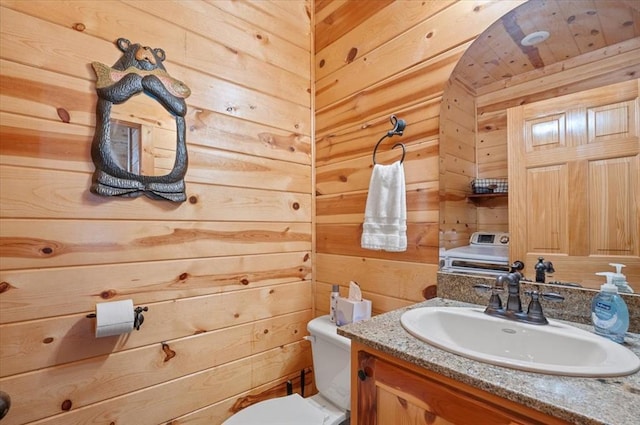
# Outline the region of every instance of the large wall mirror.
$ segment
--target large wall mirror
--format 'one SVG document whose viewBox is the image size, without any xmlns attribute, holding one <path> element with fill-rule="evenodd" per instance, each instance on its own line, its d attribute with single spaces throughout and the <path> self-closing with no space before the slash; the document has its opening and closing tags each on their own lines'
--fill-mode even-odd
<svg viewBox="0 0 640 425">
<path fill-rule="evenodd" d="M 510 235 L 510 261 L 524 260 L 524 277 L 534 280 L 536 260 L 540 256 L 553 263 L 555 271 L 548 274 L 548 280 L 596 290 L 603 280 L 595 271 L 615 271 L 608 263 L 625 263 L 623 271 L 636 293 L 640 293 L 640 170 L 640 142 L 638 126 L 638 78 L 640 74 L 640 3 L 623 0 L 600 0 L 573 2 L 558 0 L 531 0 L 527 2 L 514 2 L 515 8 L 483 32 L 464 54 L 451 75 L 444 93 L 440 119 L 440 252 L 468 244 L 473 232 L 502 232 Z M 566 117 L 579 112 L 584 114 L 585 144 L 603 135 L 598 142 L 578 149 L 578 156 L 599 146 L 602 158 L 586 158 L 583 166 L 570 165 L 564 173 L 562 164 L 553 162 L 561 156 L 547 146 L 579 127 L 568 120 L 566 126 L 551 116 Z M 552 158 L 544 170 L 550 173 L 523 174 L 529 182 L 526 196 L 516 191 L 514 178 L 522 161 L 513 161 L 514 147 L 521 144 L 546 149 L 536 154 L 540 158 Z M 509 178 L 509 193 L 473 197 L 470 182 L 474 179 Z M 514 252 L 514 247 L 535 235 L 554 241 L 561 248 L 533 250 L 522 257 Z M 539 115 L 527 122 L 515 120 L 514 116 L 536 110 Z M 607 228 L 603 230 L 592 224 L 595 214 L 603 215 Z M 532 212 L 525 224 L 513 225 L 522 211 Z M 606 249 L 588 248 L 597 238 L 609 244 Z M 582 241 L 579 247 L 562 248 L 568 239 Z M 595 208 L 591 215 L 582 213 L 580 202 Z M 609 138 L 608 133 L 624 135 L 622 143 Z M 560 190 L 551 187 L 555 179 L 566 184 Z M 535 140 L 513 142 L 522 134 Z M 624 142 L 627 147 L 623 153 L 613 153 Z M 542 226 L 551 214 L 557 222 Z M 568 234 L 557 233 L 563 226 L 569 229 Z M 526 227 L 535 220 L 536 226 Z"/>
</svg>

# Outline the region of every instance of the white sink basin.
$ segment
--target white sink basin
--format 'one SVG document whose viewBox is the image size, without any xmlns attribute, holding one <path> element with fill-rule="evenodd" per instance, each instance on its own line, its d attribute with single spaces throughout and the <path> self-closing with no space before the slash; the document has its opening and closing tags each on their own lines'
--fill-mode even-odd
<svg viewBox="0 0 640 425">
<path fill-rule="evenodd" d="M 411 335 L 430 344 L 450 352 L 479 361 L 510 368 L 556 375 L 591 377 L 620 376 L 628 375 L 640 370 L 640 359 L 632 351 L 621 345 L 587 331 L 549 319 L 549 325 L 533 325 L 511 321 L 486 315 L 481 308 L 445 307 L 425 307 L 408 310 L 401 317 L 401 324 Z"/>
</svg>

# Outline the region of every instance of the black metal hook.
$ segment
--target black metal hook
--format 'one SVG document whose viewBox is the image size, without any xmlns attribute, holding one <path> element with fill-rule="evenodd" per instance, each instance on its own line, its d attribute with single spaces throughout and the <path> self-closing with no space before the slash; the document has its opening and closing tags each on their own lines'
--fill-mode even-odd
<svg viewBox="0 0 640 425">
<path fill-rule="evenodd" d="M 390 120 L 393 126 L 393 128 L 384 135 L 382 137 L 376 144 L 373 153 L 373 165 L 377 164 L 375 158 L 377 150 L 380 144 L 385 138 L 390 137 L 397 135 L 402 136 L 405 128 L 406 128 L 406 123 L 403 119 L 398 119 L 395 115 L 391 115 Z M 397 143 L 391 148 L 401 147 L 403 152 L 400 162 L 403 163 L 406 153 L 406 149 L 403 143 Z"/>
<path fill-rule="evenodd" d="M 144 306 L 146 307 L 136 307 L 134 310 L 134 329 L 139 330 L 144 321 L 144 317 L 142 313 L 144 311 L 148 311 L 148 307 Z"/>
<path fill-rule="evenodd" d="M 398 135 L 402 136 L 404 130 L 406 126 L 406 122 L 402 119 L 398 119 L 395 115 L 391 115 L 390 120 L 394 128 L 388 132 L 387 131 L 387 135 L 390 137 L 394 135 Z"/>
</svg>

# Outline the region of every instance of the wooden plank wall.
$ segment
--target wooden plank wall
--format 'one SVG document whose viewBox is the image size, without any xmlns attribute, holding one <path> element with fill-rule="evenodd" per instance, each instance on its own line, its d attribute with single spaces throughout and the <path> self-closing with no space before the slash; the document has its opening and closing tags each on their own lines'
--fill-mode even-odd
<svg viewBox="0 0 640 425">
<path fill-rule="evenodd" d="M 13 404 L 2 425 L 31 423 L 48 424 L 217 424 L 239 408 L 262 398 L 284 394 L 287 379 L 299 390 L 300 370 L 311 371 L 310 344 L 302 339 L 312 312 L 311 0 L 236 1 L 39 1 L 2 0 L 0 4 L 0 168 L 2 187 L 0 198 L 0 388 L 11 396 Z M 187 138 L 190 163 L 186 178 L 188 202 L 177 205 L 145 198 L 119 199 L 97 197 L 89 192 L 93 167 L 90 154 L 96 99 L 92 61 L 114 64 L 121 54 L 113 43 L 119 37 L 166 50 L 168 72 L 192 88 L 188 99 Z M 122 337 L 94 338 L 93 319 L 86 318 L 96 303 L 123 299 L 149 308 L 142 328 Z"/>
<path fill-rule="evenodd" d="M 494 21 L 521 2 L 515 1 L 370 1 L 365 3 L 358 1 L 317 1 L 315 5 L 316 155 L 316 313 L 327 312 L 330 284 L 340 284 L 343 296 L 350 279 L 361 284 L 365 297 L 372 300 L 374 313 L 383 312 L 422 300 L 435 286 L 439 254 L 439 120 L 443 90 L 454 67 L 470 43 Z M 404 164 L 406 180 L 408 219 L 408 249 L 402 253 L 365 250 L 360 247 L 364 211 L 372 167 L 372 155 L 375 144 L 391 127 L 389 120 L 391 113 L 408 121 L 404 136 L 388 138 L 381 146 L 376 158 L 381 163 L 391 163 L 399 158 L 398 150 L 389 149 L 397 142 L 405 143 L 407 152 Z"/>
<path fill-rule="evenodd" d="M 448 81 L 443 96 L 443 105 L 441 109 L 440 124 L 440 247 L 447 249 L 468 244 L 470 235 L 478 229 L 478 221 L 476 205 L 468 201 L 467 196 L 470 191 L 470 184 L 477 174 L 476 123 L 476 114 L 475 97 L 457 80 L 453 79 Z"/>
</svg>

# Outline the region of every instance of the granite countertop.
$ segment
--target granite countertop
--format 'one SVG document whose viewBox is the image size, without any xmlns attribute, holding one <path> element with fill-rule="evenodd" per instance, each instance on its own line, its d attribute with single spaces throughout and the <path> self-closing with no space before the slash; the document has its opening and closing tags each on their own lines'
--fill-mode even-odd
<svg viewBox="0 0 640 425">
<path fill-rule="evenodd" d="M 482 306 L 440 298 L 435 299 L 376 316 L 369 320 L 338 327 L 339 334 L 405 361 L 491 393 L 576 424 L 638 425 L 640 414 L 640 371 L 630 376 L 606 378 L 587 378 L 554 376 L 500 367 L 472 360 L 440 349 L 421 341 L 407 333 L 400 323 L 400 316 L 408 309 L 432 306 Z M 625 346 L 640 356 L 640 335 L 628 333 L 625 339 Z M 592 330 L 591 326 L 564 322 L 586 330 Z"/>
</svg>

